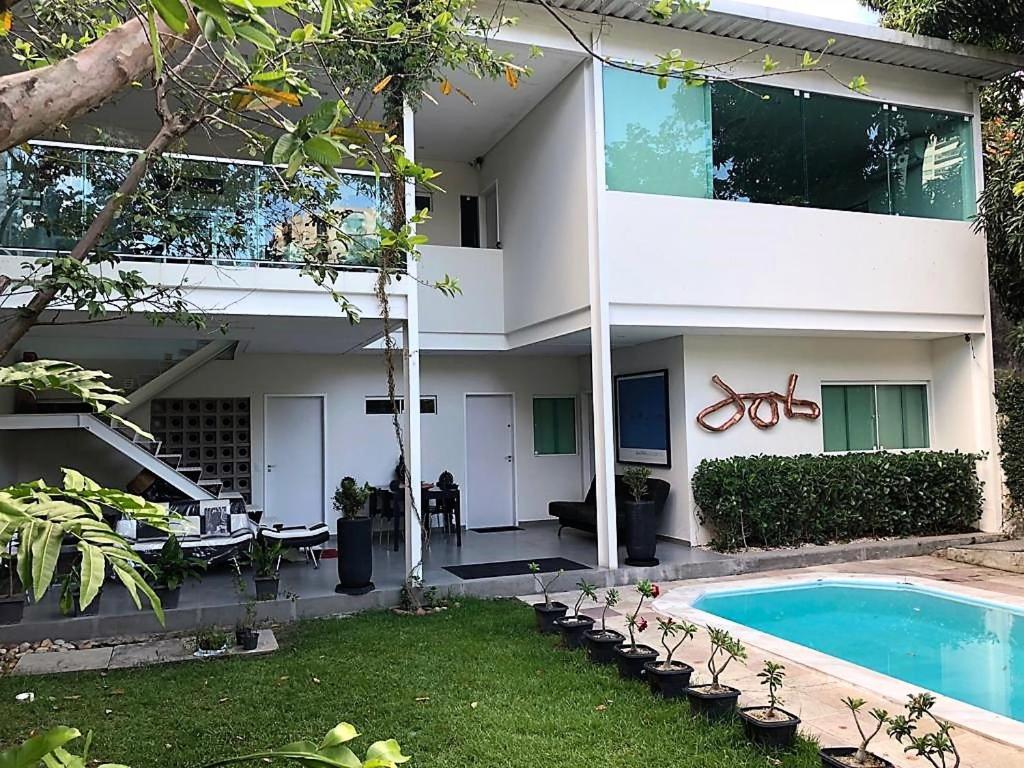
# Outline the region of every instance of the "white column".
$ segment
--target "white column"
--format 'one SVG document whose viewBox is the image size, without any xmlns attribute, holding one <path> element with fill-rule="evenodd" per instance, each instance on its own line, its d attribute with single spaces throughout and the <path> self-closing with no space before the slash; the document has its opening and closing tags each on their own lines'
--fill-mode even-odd
<svg viewBox="0 0 1024 768">
<path fill-rule="evenodd" d="M 611 569 L 618 568 L 618 551 L 615 500 L 615 467 L 609 307 L 603 288 L 607 283 L 606 267 L 600 253 L 600 204 L 605 186 L 602 70 L 600 65 L 592 59 L 585 64 L 589 72 L 586 93 L 586 123 L 590 128 L 586 133 L 588 164 L 587 188 L 588 202 L 588 246 L 594 438 L 597 518 L 598 566 Z M 595 39 L 592 44 L 599 46 L 601 40 Z"/>
<path fill-rule="evenodd" d="M 422 478 L 421 464 L 420 417 L 420 392 L 418 293 L 416 279 L 419 262 L 413 259 L 407 265 L 407 271 L 411 279 L 401 281 L 407 291 L 407 317 L 403 339 L 403 373 L 405 401 L 404 426 L 405 458 L 407 463 L 408 479 L 405 503 L 406 514 L 405 525 L 405 564 L 407 577 L 422 577 L 422 540 L 418 514 L 426 521 L 426 510 L 421 509 L 420 487 Z M 406 156 L 414 160 L 414 114 L 407 105 L 404 115 L 404 135 Z M 412 182 L 406 184 L 406 211 L 409 216 L 415 211 L 415 188 Z"/>
</svg>

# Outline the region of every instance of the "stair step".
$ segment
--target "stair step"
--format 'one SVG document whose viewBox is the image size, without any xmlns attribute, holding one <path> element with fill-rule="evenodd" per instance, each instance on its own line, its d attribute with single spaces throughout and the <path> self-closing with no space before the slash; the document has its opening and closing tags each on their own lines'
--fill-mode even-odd
<svg viewBox="0 0 1024 768">
<path fill-rule="evenodd" d="M 172 468 L 178 469 L 180 463 L 182 458 L 182 454 L 157 454 L 156 457 Z"/>
<path fill-rule="evenodd" d="M 223 486 L 223 481 L 219 479 L 201 479 L 197 481 L 197 485 L 203 488 L 210 488 L 217 487 L 218 489 Z"/>
</svg>

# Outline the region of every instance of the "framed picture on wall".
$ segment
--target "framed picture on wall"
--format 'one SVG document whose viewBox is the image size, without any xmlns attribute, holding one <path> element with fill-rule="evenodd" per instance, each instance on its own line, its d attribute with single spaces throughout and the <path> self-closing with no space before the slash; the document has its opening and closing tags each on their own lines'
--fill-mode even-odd
<svg viewBox="0 0 1024 768">
<path fill-rule="evenodd" d="M 622 463 L 644 464 L 659 467 L 671 467 L 671 456 L 668 383 L 668 370 L 659 370 L 616 376 L 614 380 L 615 388 L 615 404 L 617 460 Z"/>
</svg>

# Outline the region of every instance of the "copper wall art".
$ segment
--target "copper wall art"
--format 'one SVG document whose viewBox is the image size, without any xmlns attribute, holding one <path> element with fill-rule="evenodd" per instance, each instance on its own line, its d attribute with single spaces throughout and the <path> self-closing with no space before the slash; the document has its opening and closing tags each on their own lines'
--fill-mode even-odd
<svg viewBox="0 0 1024 768">
<path fill-rule="evenodd" d="M 787 388 L 785 395 L 773 391 L 763 392 L 738 393 L 724 383 L 718 375 L 712 376 L 712 382 L 727 394 L 725 398 L 701 410 L 696 419 L 699 425 L 710 432 L 724 432 L 742 420 L 744 413 L 748 413 L 751 422 L 759 429 L 769 429 L 779 422 L 779 406 L 781 402 L 783 412 L 788 419 L 796 418 L 814 420 L 820 418 L 820 407 L 815 402 L 794 397 L 798 376 L 794 373 L 789 376 Z M 718 425 L 708 423 L 707 418 L 721 410 L 732 406 L 735 411 L 725 422 Z M 770 414 L 768 419 L 761 418 L 760 412 L 765 405 L 769 408 Z M 745 405 L 745 401 L 750 401 L 749 407 Z"/>
</svg>

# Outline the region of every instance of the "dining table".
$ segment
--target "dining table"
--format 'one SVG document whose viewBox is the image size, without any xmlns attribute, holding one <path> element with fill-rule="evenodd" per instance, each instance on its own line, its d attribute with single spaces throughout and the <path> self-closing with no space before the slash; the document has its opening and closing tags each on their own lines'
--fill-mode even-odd
<svg viewBox="0 0 1024 768">
<path fill-rule="evenodd" d="M 462 541 L 461 494 L 458 486 L 443 488 L 433 483 L 422 483 L 421 488 L 420 513 L 429 515 L 431 501 L 438 506 L 450 505 L 454 518 L 457 547 L 461 547 Z M 383 514 L 383 510 L 391 510 L 394 539 L 393 550 L 398 551 L 401 534 L 402 516 L 395 513 L 393 502 L 393 492 L 390 486 L 375 486 L 370 501 L 370 511 L 371 517 L 377 514 Z M 398 487 L 404 491 L 404 485 Z"/>
</svg>

